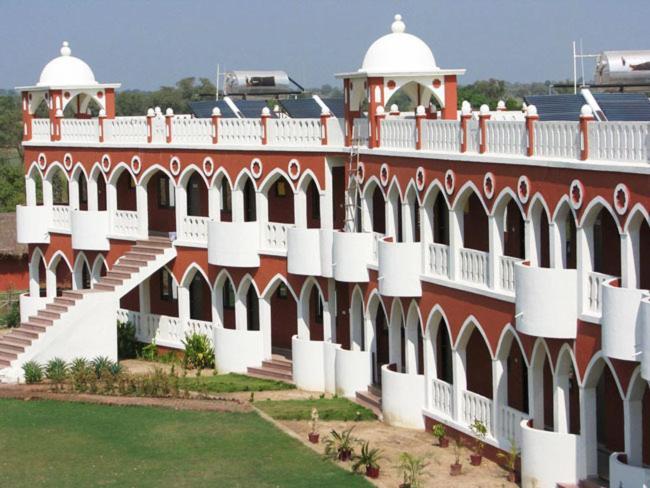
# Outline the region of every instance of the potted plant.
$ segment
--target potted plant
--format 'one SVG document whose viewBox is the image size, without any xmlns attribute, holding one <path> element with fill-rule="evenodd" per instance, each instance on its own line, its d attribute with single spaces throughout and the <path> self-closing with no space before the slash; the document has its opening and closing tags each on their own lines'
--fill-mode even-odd
<svg viewBox="0 0 650 488">
<path fill-rule="evenodd" d="M 400 453 L 398 469 L 401 473 L 403 481 L 399 486 L 399 488 L 422 488 L 422 481 L 421 479 L 423 471 L 426 466 L 423 459 L 412 455 L 406 452 Z"/>
<path fill-rule="evenodd" d="M 520 451 L 518 447 L 515 439 L 510 438 L 510 447 L 507 453 L 500 452 L 496 454 L 499 458 L 504 460 L 504 468 L 508 471 L 507 480 L 513 483 L 517 481 L 516 471 L 516 467 L 517 459 L 520 453 Z"/>
<path fill-rule="evenodd" d="M 311 430 L 308 435 L 309 441 L 314 444 L 317 444 L 319 441 L 319 434 L 317 431 L 317 423 L 319 419 L 318 409 L 314 407 L 311 412 Z"/>
<path fill-rule="evenodd" d="M 351 434 L 353 427 L 340 433 L 335 430 L 331 431 L 329 436 L 324 440 L 325 448 L 325 456 L 333 459 L 337 459 L 341 461 L 347 461 L 351 459 L 354 451 L 353 443 L 356 441 Z"/>
<path fill-rule="evenodd" d="M 361 467 L 365 467 L 365 472 L 366 476 L 375 479 L 379 477 L 380 468 L 378 462 L 381 458 L 381 451 L 376 448 L 370 449 L 368 441 L 362 443 L 361 454 L 355 457 L 355 461 L 352 467 L 355 472 L 358 472 Z"/>
<path fill-rule="evenodd" d="M 438 423 L 432 427 L 432 432 L 434 436 L 438 439 L 438 445 L 443 448 L 447 448 L 449 444 L 449 440 L 446 436 L 446 429 L 444 424 Z"/>
<path fill-rule="evenodd" d="M 457 476 L 461 474 L 462 464 L 460 463 L 460 459 L 462 452 L 462 441 L 458 437 L 454 443 L 454 452 L 455 460 L 454 464 L 450 465 L 450 476 Z"/>
<path fill-rule="evenodd" d="M 487 427 L 484 422 L 476 418 L 473 423 L 470 425 L 470 429 L 475 436 L 476 440 L 474 446 L 474 452 L 470 456 L 471 464 L 475 466 L 480 466 L 482 459 L 482 453 L 485 445 L 484 441 L 487 435 Z"/>
</svg>

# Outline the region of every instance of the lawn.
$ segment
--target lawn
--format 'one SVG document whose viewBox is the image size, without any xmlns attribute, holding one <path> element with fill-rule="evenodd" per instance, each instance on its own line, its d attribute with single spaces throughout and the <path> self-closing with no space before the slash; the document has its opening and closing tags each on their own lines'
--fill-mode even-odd
<svg viewBox="0 0 650 488">
<path fill-rule="evenodd" d="M 0 400 L 0 486 L 15 487 L 54 486 L 58 487 L 97 486 L 161 487 L 167 486 L 276 487 L 365 487 L 370 486 L 362 477 L 353 475 L 320 458 L 317 454 L 281 432 L 254 413 L 227 413 L 178 411 L 162 408 L 122 407 L 52 401 Z"/>
<path fill-rule="evenodd" d="M 280 420 L 310 420 L 312 408 L 316 407 L 318 410 L 319 418 L 324 421 L 335 420 L 349 421 L 356 420 L 372 420 L 376 419 L 376 415 L 369 410 L 345 398 L 325 398 L 301 400 L 266 400 L 254 402 L 254 405 L 275 419 Z"/>
<path fill-rule="evenodd" d="M 280 381 L 261 379 L 239 374 L 231 373 L 220 375 L 209 375 L 197 377 L 183 377 L 179 379 L 179 386 L 184 389 L 208 393 L 222 393 L 256 391 L 269 391 L 295 389 L 294 385 Z"/>
</svg>

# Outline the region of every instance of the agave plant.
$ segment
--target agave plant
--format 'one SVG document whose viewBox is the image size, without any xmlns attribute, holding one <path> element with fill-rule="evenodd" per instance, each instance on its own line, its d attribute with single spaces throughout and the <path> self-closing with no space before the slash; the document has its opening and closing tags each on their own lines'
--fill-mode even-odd
<svg viewBox="0 0 650 488">
<path fill-rule="evenodd" d="M 108 357 L 104 356 L 99 356 L 94 358 L 91 362 L 93 368 L 98 379 L 104 370 L 110 370 L 114 363 Z"/>
<path fill-rule="evenodd" d="M 350 458 L 354 451 L 354 444 L 357 440 L 351 435 L 353 428 L 345 430 L 340 433 L 335 430 L 331 431 L 329 436 L 324 441 L 325 450 L 324 452 L 326 457 L 333 459 L 346 460 Z"/>
<path fill-rule="evenodd" d="M 59 358 L 54 358 L 47 362 L 45 369 L 45 374 L 48 379 L 53 382 L 57 390 L 60 388 L 61 384 L 65 381 L 68 376 L 68 365 L 63 359 Z"/>
<path fill-rule="evenodd" d="M 373 468 L 375 469 L 379 467 L 378 462 L 382 458 L 381 451 L 377 448 L 369 448 L 369 442 L 365 441 L 362 445 L 360 455 L 356 456 L 354 464 L 352 466 L 353 471 L 358 472 L 360 468 L 364 467 L 369 468 Z"/>
<path fill-rule="evenodd" d="M 43 377 L 43 370 L 42 366 L 38 363 L 34 361 L 30 361 L 25 363 L 22 367 L 26 383 L 31 384 L 38 383 L 42 381 Z"/>
<path fill-rule="evenodd" d="M 91 370 L 91 366 L 88 360 L 84 358 L 79 357 L 72 360 L 70 364 L 69 369 L 71 374 L 85 373 Z"/>
</svg>

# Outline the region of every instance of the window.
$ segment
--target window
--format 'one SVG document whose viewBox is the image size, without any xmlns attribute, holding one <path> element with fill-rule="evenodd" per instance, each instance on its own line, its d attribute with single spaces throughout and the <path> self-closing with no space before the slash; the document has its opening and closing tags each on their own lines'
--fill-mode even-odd
<svg viewBox="0 0 650 488">
<path fill-rule="evenodd" d="M 276 182 L 275 187 L 276 196 L 281 197 L 285 197 L 287 193 L 286 186 L 286 182 L 281 178 Z"/>
<path fill-rule="evenodd" d="M 227 280 L 223 288 L 223 305 L 224 309 L 233 309 L 235 305 L 235 295 L 233 286 L 231 281 Z"/>
<path fill-rule="evenodd" d="M 80 204 L 86 204 L 88 203 L 88 199 L 87 184 L 85 179 L 81 174 L 78 181 L 79 185 L 79 196 Z"/>
<path fill-rule="evenodd" d="M 160 176 L 158 180 L 158 208 L 175 208 L 175 195 L 174 188 L 173 184 L 171 180 L 165 176 Z"/>
<path fill-rule="evenodd" d="M 221 207 L 222 211 L 227 212 L 232 212 L 232 194 L 228 182 L 224 176 L 221 183 Z"/>
<path fill-rule="evenodd" d="M 314 184 L 311 189 L 311 218 L 315 220 L 320 220 L 320 195 Z"/>
<path fill-rule="evenodd" d="M 284 299 L 286 299 L 288 295 L 288 290 L 285 284 L 283 283 L 281 283 L 278 288 L 278 297 Z"/>
<path fill-rule="evenodd" d="M 160 279 L 160 294 L 161 300 L 166 301 L 174 301 L 177 297 L 177 290 L 171 273 L 164 267 L 161 272 Z"/>
</svg>

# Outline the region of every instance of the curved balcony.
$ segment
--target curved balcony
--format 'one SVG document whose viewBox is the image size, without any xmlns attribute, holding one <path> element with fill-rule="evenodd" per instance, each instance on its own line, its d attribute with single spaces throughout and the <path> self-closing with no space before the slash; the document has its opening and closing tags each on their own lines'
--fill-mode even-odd
<svg viewBox="0 0 650 488">
<path fill-rule="evenodd" d="M 628 464 L 627 456 L 625 453 L 615 452 L 610 455 L 609 462 L 609 479 L 611 487 L 645 487 L 650 485 L 650 469 L 639 466 Z"/>
<path fill-rule="evenodd" d="M 640 309 L 642 338 L 641 345 L 642 349 L 641 360 L 641 375 L 645 380 L 650 381 L 650 297 L 642 299 Z"/>
<path fill-rule="evenodd" d="M 393 242 L 391 238 L 386 238 L 379 241 L 378 248 L 379 291 L 381 295 L 392 297 L 421 297 L 422 291 L 420 278 L 421 258 L 421 243 L 401 243 Z"/>
<path fill-rule="evenodd" d="M 292 339 L 293 380 L 298 388 L 308 391 L 325 391 L 325 342 L 301 339 L 295 334 Z"/>
<path fill-rule="evenodd" d="M 372 376 L 371 355 L 369 351 L 354 350 L 336 349 L 335 364 L 335 377 L 336 393 L 346 397 L 354 397 L 357 391 L 365 391 L 372 380 Z"/>
<path fill-rule="evenodd" d="M 288 229 L 287 236 L 287 268 L 289 273 L 307 276 L 320 276 L 322 271 L 320 240 L 320 230 L 293 227 Z"/>
<path fill-rule="evenodd" d="M 422 410 L 425 405 L 425 379 L 424 375 L 400 373 L 394 370 L 394 365 L 383 365 L 381 369 L 382 381 L 382 411 L 385 421 L 389 424 L 403 427 L 424 429 L 424 418 Z"/>
<path fill-rule="evenodd" d="M 53 301 L 54 297 L 50 297 L 30 296 L 29 293 L 24 293 L 19 296 L 19 304 L 20 318 L 21 322 L 28 322 L 29 317 L 36 316 L 39 310 L 45 309 L 46 305 Z"/>
<path fill-rule="evenodd" d="M 264 359 L 263 348 L 263 336 L 261 331 L 255 331 L 232 329 L 228 329 L 220 327 L 214 327 L 215 365 L 216 369 L 221 373 L 227 373 L 231 372 L 240 373 L 246 373 L 248 367 L 259 367 Z"/>
<path fill-rule="evenodd" d="M 528 261 L 515 263 L 515 284 L 516 296 L 515 301 L 516 319 L 516 329 L 525 334 L 538 337 L 575 339 L 577 331 L 577 270 L 565 269 L 532 267 Z"/>
<path fill-rule="evenodd" d="M 521 486 L 536 486 L 540 488 L 554 488 L 561 483 L 574 484 L 578 482 L 578 469 L 579 451 L 578 436 L 573 434 L 552 432 L 533 428 L 530 421 L 523 420 L 521 424 Z"/>
<path fill-rule="evenodd" d="M 74 210 L 71 214 L 71 229 L 72 245 L 73 249 L 82 250 L 109 251 L 110 245 L 108 238 L 109 228 L 108 211 L 84 211 Z"/>
<path fill-rule="evenodd" d="M 643 329 L 641 319 L 641 300 L 648 293 L 638 289 L 620 287 L 620 279 L 613 279 L 602 283 L 602 316 L 601 320 L 602 342 L 602 350 L 608 357 L 630 361 L 637 361 L 637 354 L 641 349 Z"/>
<path fill-rule="evenodd" d="M 16 238 L 18 243 L 27 244 L 44 244 L 50 242 L 49 227 L 51 219 L 51 208 L 43 206 L 28 206 L 18 205 L 16 208 Z"/>
<path fill-rule="evenodd" d="M 239 267 L 258 267 L 260 263 L 259 252 L 259 227 L 257 222 L 225 222 L 209 221 L 208 226 L 208 262 L 213 265 Z"/>
<path fill-rule="evenodd" d="M 368 269 L 368 265 L 373 262 L 373 244 L 374 234 L 370 233 L 360 233 L 335 231 L 333 234 L 333 261 L 334 277 L 337 281 L 348 282 L 368 282 L 369 278 Z"/>
</svg>

